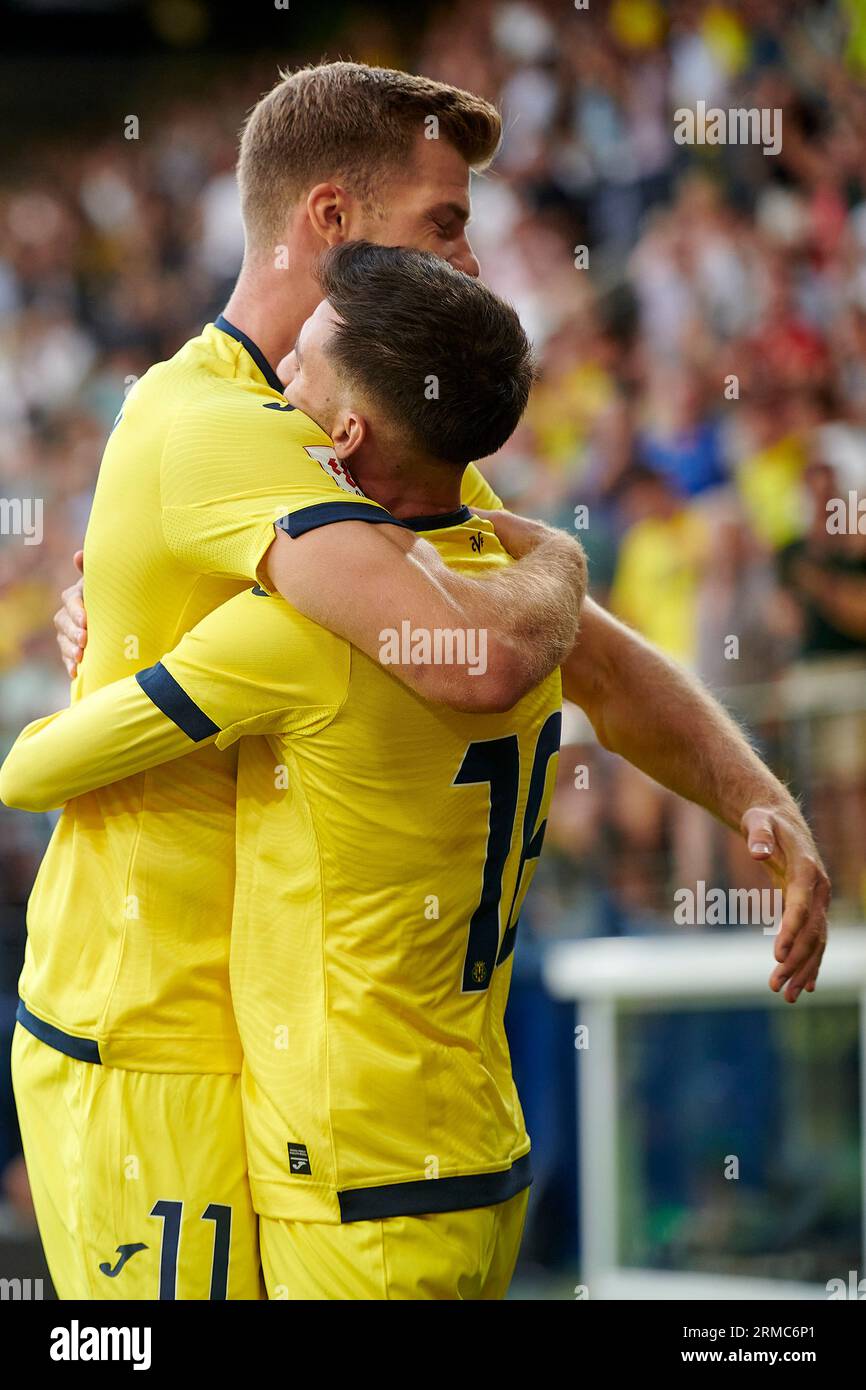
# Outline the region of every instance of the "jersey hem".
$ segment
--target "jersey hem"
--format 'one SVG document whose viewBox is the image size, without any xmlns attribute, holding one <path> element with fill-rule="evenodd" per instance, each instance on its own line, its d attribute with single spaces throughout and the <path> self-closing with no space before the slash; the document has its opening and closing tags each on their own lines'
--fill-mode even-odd
<svg viewBox="0 0 866 1390">
<path fill-rule="evenodd" d="M 21 998 L 16 1009 L 16 1022 L 41 1042 L 59 1052 L 78 1060 L 96 1065 L 102 1064 L 98 1041 L 94 1039 L 70 1034 L 47 1022 L 31 1012 Z"/>
<path fill-rule="evenodd" d="M 153 1036 L 117 1035 L 90 1037 L 74 1034 L 35 1013 L 24 1000 L 20 998 L 16 1014 L 19 1024 L 44 1044 L 76 1060 L 130 1071 L 175 1074 L 217 1075 L 228 1074 L 239 1075 L 242 1067 L 242 1056 L 240 1044 L 224 1038 L 165 1034 Z M 206 1065 L 201 1062 L 202 1051 L 208 1052 Z"/>
<path fill-rule="evenodd" d="M 263 1218 L 333 1224 L 343 1224 L 405 1216 L 419 1216 L 498 1205 L 529 1187 L 532 1183 L 531 1154 L 527 1151 L 506 1168 L 491 1172 L 469 1173 L 431 1179 L 412 1180 L 338 1191 L 320 1184 L 302 1189 L 303 1177 L 297 1178 L 298 1187 L 293 1192 L 288 1181 L 262 1180 L 249 1175 L 254 1209 Z"/>
</svg>

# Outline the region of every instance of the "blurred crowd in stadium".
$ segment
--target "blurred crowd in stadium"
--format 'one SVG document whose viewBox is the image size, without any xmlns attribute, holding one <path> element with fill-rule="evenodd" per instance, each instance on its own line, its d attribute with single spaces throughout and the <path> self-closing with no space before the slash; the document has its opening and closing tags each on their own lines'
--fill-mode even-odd
<svg viewBox="0 0 866 1390">
<path fill-rule="evenodd" d="M 719 691 L 806 804 L 835 878 L 837 900 L 860 916 L 866 893 L 862 845 L 866 806 L 866 533 L 828 534 L 826 500 L 866 495 L 866 27 L 863 7 L 777 0 L 614 0 L 587 8 L 529 0 L 460 0 L 439 10 L 409 52 L 371 5 L 363 26 L 334 36 L 330 53 L 415 68 L 500 101 L 507 134 L 493 172 L 475 181 L 473 239 L 487 281 L 516 304 L 537 346 L 541 374 L 523 427 L 486 471 L 509 506 L 579 529 L 590 556 L 593 594 Z M 67 690 L 50 623 L 83 533 L 102 445 L 128 385 L 220 310 L 238 266 L 242 243 L 233 172 L 237 130 L 245 110 L 274 77 L 274 66 L 319 56 L 288 51 L 222 76 L 208 103 L 157 90 L 133 140 L 114 127 L 100 141 L 77 139 L 75 128 L 27 148 L 26 174 L 0 186 L 0 474 L 3 496 L 44 499 L 42 544 L 0 537 L 0 742 L 5 747 L 26 720 L 66 702 Z M 548 844 L 553 848 L 531 915 L 536 934 L 660 928 L 670 916 L 670 882 L 763 883 L 732 837 L 599 749 L 576 712 L 569 720 Z M 49 825 L 3 811 L 0 922 L 4 1024 L 13 1006 L 27 892 Z M 673 112 L 702 100 L 710 107 L 781 109 L 784 138 L 775 157 L 755 145 L 676 144 Z M 576 767 L 589 768 L 589 787 L 574 788 Z"/>
</svg>

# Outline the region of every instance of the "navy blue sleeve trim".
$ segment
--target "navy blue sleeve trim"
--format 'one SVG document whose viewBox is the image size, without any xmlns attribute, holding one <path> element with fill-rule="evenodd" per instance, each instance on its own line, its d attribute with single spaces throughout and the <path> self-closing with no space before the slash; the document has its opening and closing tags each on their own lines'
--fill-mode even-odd
<svg viewBox="0 0 866 1390">
<path fill-rule="evenodd" d="M 473 1209 L 484 1206 L 499 1205 L 532 1184 L 531 1157 L 528 1152 L 507 1169 L 498 1172 L 412 1181 L 375 1187 L 338 1191 L 338 1197 L 342 1223 L 383 1219 L 396 1216 L 412 1216 Z"/>
<path fill-rule="evenodd" d="M 137 673 L 135 679 L 149 699 L 193 741 L 198 742 L 220 732 L 219 726 L 212 721 L 188 695 L 159 661 L 152 667 Z"/>
<path fill-rule="evenodd" d="M 341 521 L 358 520 L 376 524 L 404 525 L 387 511 L 374 505 L 361 502 L 328 502 L 308 506 L 277 520 L 274 526 L 288 533 L 290 537 L 296 538 L 312 530 Z"/>
<path fill-rule="evenodd" d="M 96 1064 L 101 1064 L 98 1042 L 68 1034 L 31 1013 L 23 1001 L 19 999 L 16 1014 L 18 1023 L 43 1043 L 62 1053 L 80 1061 Z"/>
</svg>

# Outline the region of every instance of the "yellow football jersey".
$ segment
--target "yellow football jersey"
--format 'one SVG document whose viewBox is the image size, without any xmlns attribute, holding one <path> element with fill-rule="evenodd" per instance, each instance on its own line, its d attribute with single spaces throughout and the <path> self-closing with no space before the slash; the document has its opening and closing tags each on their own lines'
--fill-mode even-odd
<svg viewBox="0 0 866 1390">
<path fill-rule="evenodd" d="M 174 358 L 151 369 L 130 392 L 106 447 L 85 542 L 85 594 L 89 618 L 88 646 L 73 691 L 74 701 L 153 662 L 201 618 L 254 581 L 278 518 L 382 519 L 383 510 L 360 496 L 333 460 L 329 439 L 314 422 L 285 403 L 276 376 L 254 344 L 221 318 L 184 346 Z M 19 1020 L 37 1036 L 75 1057 L 141 1070 L 225 1072 L 239 1070 L 241 1055 L 228 989 L 228 942 L 234 883 L 235 753 L 208 748 L 185 760 L 182 772 L 153 771 L 84 795 L 67 807 L 53 834 L 31 897 Z M 468 497 L 487 507 L 497 502 L 473 469 L 468 478 Z"/>
<path fill-rule="evenodd" d="M 254 1205 L 263 1216 L 329 1222 L 472 1208 L 504 1201 L 527 1185 L 529 1143 L 512 1078 L 503 1021 L 519 912 L 540 851 L 559 747 L 561 682 L 556 672 L 505 714 L 465 715 L 425 702 L 388 673 L 388 653 L 485 665 L 482 634 L 383 633 L 382 661 L 373 661 L 256 586 L 205 618 L 159 664 L 26 731 L 4 769 L 3 778 L 36 786 L 46 800 L 137 769 L 210 739 L 221 749 L 250 734 L 240 745 L 237 815 L 237 874 L 231 948 L 232 997 L 244 1051 L 244 1116 Z M 509 562 L 491 527 L 464 508 L 425 533 L 450 565 L 478 574 Z M 181 785 L 185 760 L 162 770 Z"/>
</svg>

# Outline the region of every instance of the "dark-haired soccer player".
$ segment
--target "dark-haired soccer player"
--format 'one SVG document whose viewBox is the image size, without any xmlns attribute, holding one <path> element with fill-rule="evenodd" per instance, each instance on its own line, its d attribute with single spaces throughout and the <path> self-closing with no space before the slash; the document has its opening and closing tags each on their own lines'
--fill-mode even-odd
<svg viewBox="0 0 866 1390">
<path fill-rule="evenodd" d="M 243 1084 L 246 1142 L 269 1296 L 296 1299 L 496 1298 L 504 1296 L 516 1260 L 530 1179 L 529 1142 L 511 1072 L 503 1022 L 519 913 L 540 851 L 559 747 L 561 680 L 555 671 L 504 713 L 460 713 L 426 702 L 368 656 L 257 586 L 234 598 L 201 622 L 155 667 L 103 689 L 23 734 L 1 773 L 4 800 L 36 806 L 63 800 L 212 742 L 225 748 L 247 732 L 271 736 L 241 743 L 238 779 L 237 874 L 231 949 L 232 998 L 244 1054 Z M 481 284 L 432 255 L 359 243 L 331 252 L 322 270 L 323 301 L 303 327 L 287 368 L 287 400 L 304 409 L 334 442 L 334 472 L 388 509 L 411 534 L 424 534 L 455 571 L 492 577 L 514 572 L 491 524 L 460 503 L 466 465 L 502 446 L 521 418 L 532 379 L 532 353 L 516 314 Z M 422 660 L 460 663 L 483 680 L 486 634 L 451 629 L 410 634 Z M 580 601 L 586 576 L 581 549 L 570 541 L 560 560 Z M 316 504 L 289 517 L 290 534 L 301 538 L 323 522 Z M 138 1242 L 146 1235 L 146 1215 L 126 1211 L 114 1235 Z M 393 634 L 381 633 L 383 659 Z"/>
<path fill-rule="evenodd" d="M 244 133 L 238 170 L 246 231 L 245 265 L 224 317 L 134 388 L 106 451 L 85 546 L 90 637 L 74 695 L 88 694 L 156 658 L 197 621 L 256 577 L 272 584 L 301 611 L 374 656 L 380 629 L 461 627 L 489 632 L 489 667 L 483 679 L 457 667 L 397 665 L 397 676 L 429 698 L 459 707 L 502 709 L 530 687 L 551 655 L 551 588 L 537 556 L 521 561 L 527 583 L 504 604 L 495 579 L 480 584 L 436 565 L 428 549 L 408 531 L 347 520 L 310 532 L 297 547 L 282 530 L 274 539 L 273 518 L 323 499 L 346 503 L 346 493 L 315 461 L 331 447 L 319 431 L 297 438 L 274 372 L 319 299 L 312 266 L 321 248 L 360 238 L 427 249 L 472 275 L 478 268 L 467 237 L 470 167 L 483 167 L 497 147 L 502 123 L 494 107 L 476 96 L 406 73 L 336 62 L 288 74 L 254 107 Z M 169 780 L 160 769 L 83 797 L 65 810 L 31 898 L 20 1028 L 15 1046 L 15 1084 L 41 1229 L 52 1270 L 75 1271 L 60 1287 L 68 1296 L 125 1297 L 154 1287 L 135 1273 L 142 1252 L 111 1262 L 104 1194 L 130 1196 L 130 1173 L 152 1165 L 166 1191 L 189 1194 L 181 1217 L 154 1212 L 150 1229 L 178 1253 L 177 1297 L 206 1297 L 223 1287 L 211 1270 L 220 1240 L 211 1211 L 231 1209 L 232 1272 L 228 1297 L 252 1297 L 256 1288 L 255 1233 L 242 1152 L 237 1078 L 240 1050 L 227 987 L 228 929 L 233 883 L 234 767 L 230 757 L 205 748 Z M 788 792 L 759 760 L 718 705 L 678 668 L 588 600 L 578 641 L 562 667 L 566 693 L 586 710 L 603 744 L 744 833 L 753 856 L 768 861 L 787 898 L 771 984 L 792 1000 L 814 984 L 824 947 L 828 883 L 808 828 Z M 218 1140 L 205 1147 L 162 1143 L 127 1117 L 154 1109 L 125 1098 L 160 1097 L 168 1132 L 180 1132 L 204 1111 Z M 80 591 L 58 617 L 71 666 L 81 655 Z M 470 466 L 461 495 L 470 506 L 497 507 L 496 496 Z M 60 1159 L 40 1173 L 39 1152 L 53 1146 Z M 127 1115 L 119 1142 L 108 1117 Z"/>
<path fill-rule="evenodd" d="M 423 78 L 336 63 L 288 76 L 254 108 L 244 133 L 238 170 L 246 231 L 245 265 L 225 313 L 169 361 L 153 367 L 130 392 L 104 453 L 85 542 L 90 637 L 72 697 L 77 700 L 154 661 L 200 619 L 257 580 L 375 659 L 384 627 L 484 629 L 488 633 L 487 672 L 474 679 L 465 667 L 398 663 L 391 672 L 425 698 L 461 709 L 506 709 L 557 665 L 567 647 L 557 636 L 573 617 L 573 597 L 544 559 L 550 540 L 506 574 L 478 580 L 448 569 L 421 537 L 393 525 L 328 470 L 331 440 L 312 420 L 288 409 L 275 369 L 322 295 L 311 269 L 321 249 L 354 238 L 429 248 L 464 271 L 478 270 L 466 236 L 470 168 L 491 158 L 501 133 L 498 113 L 484 100 Z M 13 1081 L 36 1211 L 52 1277 L 62 1298 L 256 1298 L 260 1281 L 256 1224 L 249 1194 L 240 1107 L 241 1050 L 229 992 L 228 959 L 234 868 L 236 753 L 210 747 L 186 760 L 180 773 L 157 769 L 75 799 L 57 825 L 29 901 L 27 946 L 13 1054 Z M 321 524 L 296 543 L 288 534 L 291 514 L 315 507 Z M 464 483 L 464 502 L 491 506 L 496 499 L 473 468 Z M 145 1235 L 116 1234 L 126 1212 L 143 1215 Z M 161 1248 L 166 1257 L 164 1275 L 152 1267 Z M 427 139 L 432 114 L 439 139 Z"/>
</svg>

